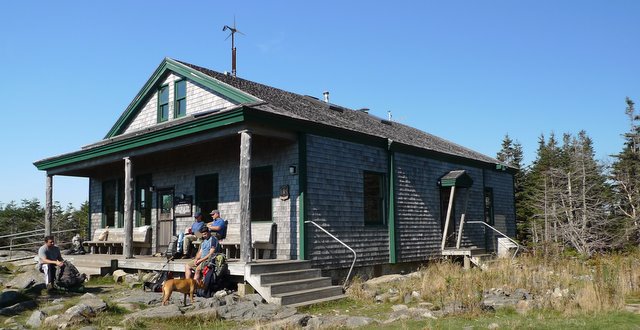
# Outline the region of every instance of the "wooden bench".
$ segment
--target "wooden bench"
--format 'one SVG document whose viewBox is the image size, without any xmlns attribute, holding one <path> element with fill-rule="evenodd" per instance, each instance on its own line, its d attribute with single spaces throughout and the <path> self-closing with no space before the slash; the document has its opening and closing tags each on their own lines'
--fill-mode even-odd
<svg viewBox="0 0 640 330">
<path fill-rule="evenodd" d="M 89 247 L 92 254 L 98 254 L 102 253 L 113 254 L 122 253 L 124 241 L 124 228 L 109 228 L 107 240 L 103 241 L 98 241 L 97 238 L 107 229 L 103 228 L 96 228 L 92 237 L 93 240 L 83 242 L 83 246 Z M 151 226 L 133 227 L 133 250 L 134 254 L 149 254 L 152 244 Z"/>
<path fill-rule="evenodd" d="M 251 228 L 252 244 L 254 259 L 259 259 L 259 251 L 263 251 L 262 258 L 267 258 L 271 256 L 271 251 L 275 251 L 276 241 L 276 224 L 272 222 L 251 222 Z M 240 258 L 240 228 L 239 224 L 230 224 L 227 229 L 227 234 L 225 239 L 220 241 L 220 245 L 226 250 L 227 259 L 233 255 L 234 258 Z"/>
</svg>

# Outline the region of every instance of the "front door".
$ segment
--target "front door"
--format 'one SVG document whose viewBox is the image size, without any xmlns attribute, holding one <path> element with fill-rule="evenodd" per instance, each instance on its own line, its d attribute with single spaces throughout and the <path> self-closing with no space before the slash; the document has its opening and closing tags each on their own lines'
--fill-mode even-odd
<svg viewBox="0 0 640 330">
<path fill-rule="evenodd" d="M 494 203 L 493 192 L 492 188 L 484 187 L 484 222 L 491 226 L 495 226 L 494 211 Z M 485 247 L 487 251 L 496 251 L 496 241 L 494 233 L 490 228 L 485 227 Z"/>
<path fill-rule="evenodd" d="M 158 206 L 157 215 L 158 213 L 157 248 L 158 251 L 165 251 L 173 234 L 173 215 L 174 193 L 173 189 L 163 189 L 158 191 L 158 200 L 157 204 Z"/>
</svg>

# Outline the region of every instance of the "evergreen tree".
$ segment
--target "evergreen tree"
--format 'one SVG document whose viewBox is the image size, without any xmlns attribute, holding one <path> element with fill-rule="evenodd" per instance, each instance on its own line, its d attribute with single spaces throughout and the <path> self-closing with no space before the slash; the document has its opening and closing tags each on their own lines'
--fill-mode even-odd
<svg viewBox="0 0 640 330">
<path fill-rule="evenodd" d="M 613 184 L 613 189 L 615 196 L 615 212 L 623 224 L 624 236 L 631 244 L 636 245 L 640 243 L 640 136 L 640 115 L 636 113 L 634 101 L 627 97 L 626 102 L 627 106 L 625 112 L 629 118 L 630 126 L 630 131 L 624 134 L 625 143 L 622 151 L 618 154 L 614 156 L 616 159 L 612 166 L 611 177 Z"/>
<path fill-rule="evenodd" d="M 526 174 L 526 170 L 523 165 L 523 152 L 521 144 L 517 141 L 513 141 L 507 133 L 502 142 L 501 149 L 497 154 L 496 158 L 500 161 L 519 170 L 514 176 L 514 189 L 516 213 L 516 239 L 521 241 L 526 240 L 526 223 L 527 215 L 526 208 L 523 203 L 524 201 L 524 187 L 523 187 Z"/>
</svg>

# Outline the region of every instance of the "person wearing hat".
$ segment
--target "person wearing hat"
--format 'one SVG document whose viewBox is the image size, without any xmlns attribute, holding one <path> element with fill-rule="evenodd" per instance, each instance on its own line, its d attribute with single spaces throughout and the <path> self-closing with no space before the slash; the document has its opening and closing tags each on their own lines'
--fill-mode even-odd
<svg viewBox="0 0 640 330">
<path fill-rule="evenodd" d="M 189 249 L 192 243 L 202 236 L 201 234 L 201 229 L 205 227 L 203 220 L 203 216 L 201 212 L 195 212 L 194 215 L 195 220 L 193 224 L 185 229 L 185 232 L 180 234 L 178 241 L 178 245 L 182 247 L 183 254 L 182 258 L 185 259 L 189 258 Z"/>
<path fill-rule="evenodd" d="M 220 217 L 220 213 L 219 210 L 215 209 L 210 212 L 211 218 L 212 216 L 213 221 L 207 224 L 208 229 L 214 233 L 217 239 L 221 239 L 225 237 L 226 237 L 226 229 L 227 231 L 226 221 Z"/>
<path fill-rule="evenodd" d="M 205 225 L 199 231 L 202 235 L 202 241 L 194 259 L 185 264 L 185 278 L 190 280 L 191 276 L 191 272 L 195 269 L 194 280 L 198 281 L 201 276 L 202 268 L 209 263 L 219 247 L 218 240 L 212 236 L 209 230 Z"/>
</svg>

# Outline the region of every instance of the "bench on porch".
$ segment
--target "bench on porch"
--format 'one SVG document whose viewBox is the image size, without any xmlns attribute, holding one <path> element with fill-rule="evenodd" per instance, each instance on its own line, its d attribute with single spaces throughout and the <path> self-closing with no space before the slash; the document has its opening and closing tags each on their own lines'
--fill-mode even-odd
<svg viewBox="0 0 640 330">
<path fill-rule="evenodd" d="M 95 240 L 83 242 L 83 246 L 89 247 L 92 254 L 98 254 L 102 253 L 113 254 L 122 253 L 124 241 L 124 228 L 108 228 L 108 236 L 106 240 L 102 241 L 96 240 L 107 228 L 96 228 L 92 237 Z M 133 254 L 148 254 L 151 248 L 152 244 L 151 226 L 133 227 Z"/>
<path fill-rule="evenodd" d="M 271 258 L 271 251 L 275 251 L 276 241 L 276 224 L 272 222 L 251 222 L 251 228 L 252 244 L 254 259 L 259 259 L 259 251 L 263 252 L 262 258 Z M 227 257 L 229 258 L 233 255 L 234 258 L 240 258 L 240 228 L 239 224 L 231 224 L 227 229 L 227 234 L 225 239 L 220 241 L 221 247 L 225 249 Z"/>
</svg>

